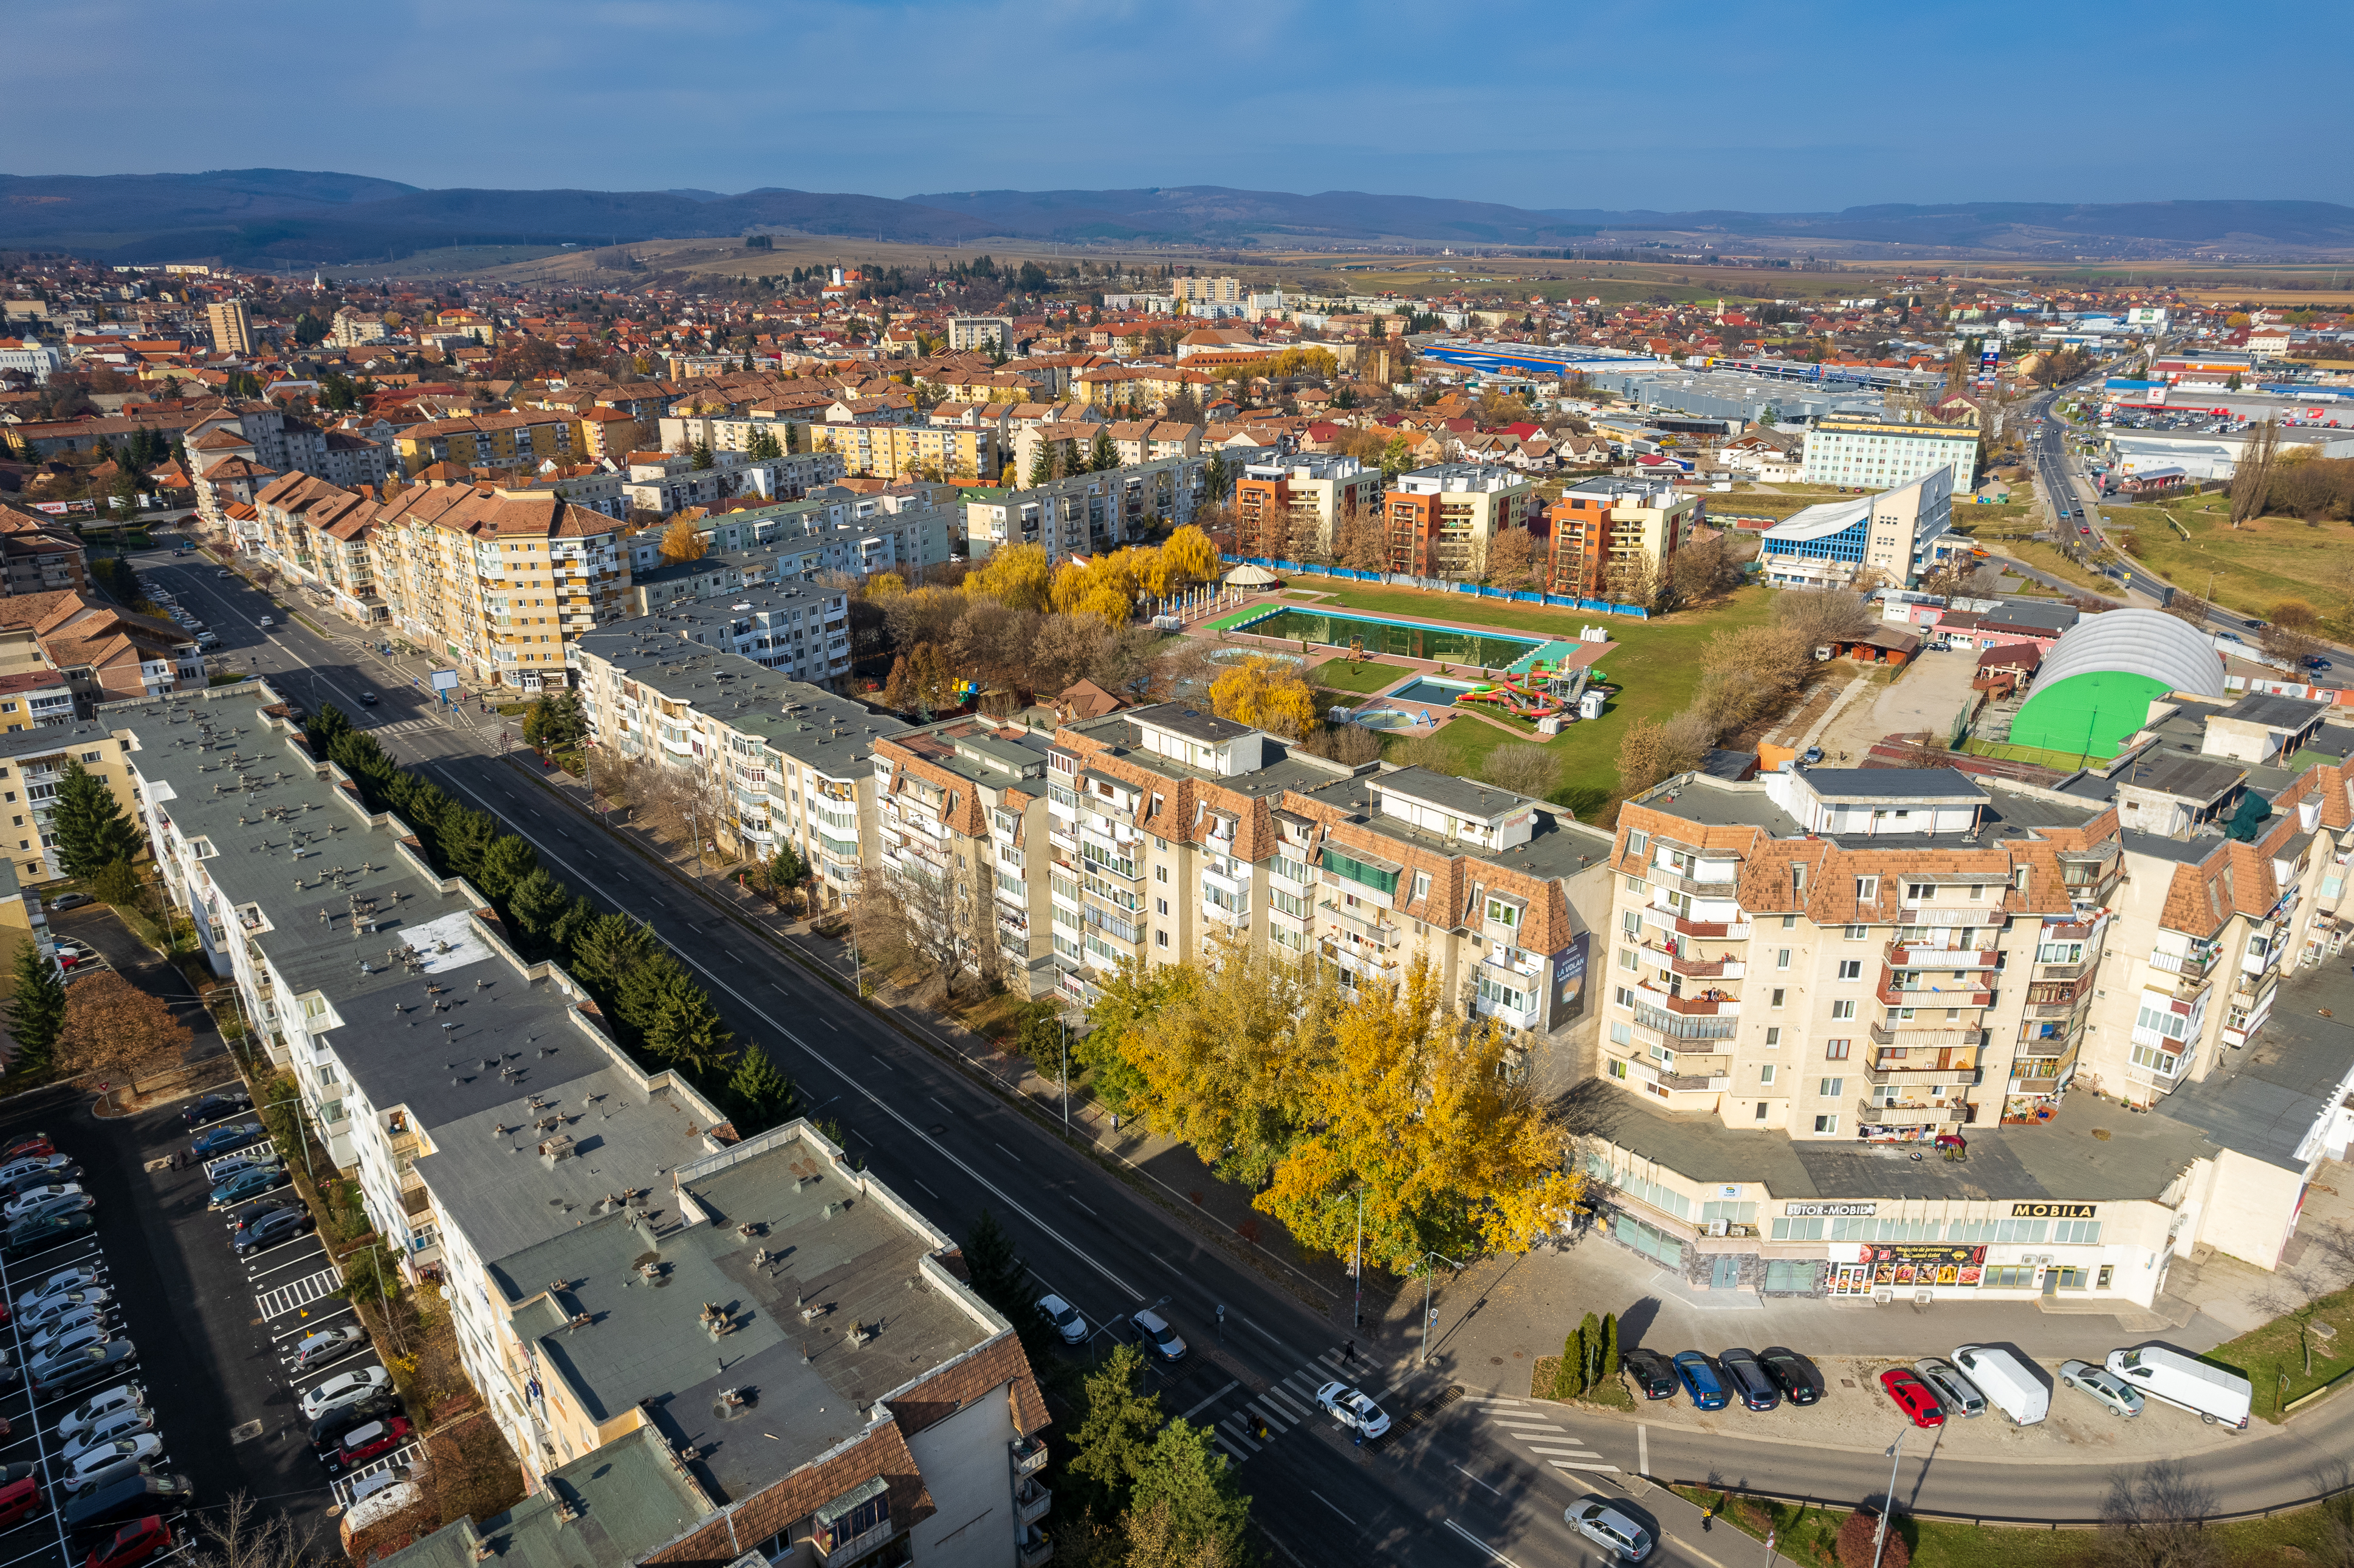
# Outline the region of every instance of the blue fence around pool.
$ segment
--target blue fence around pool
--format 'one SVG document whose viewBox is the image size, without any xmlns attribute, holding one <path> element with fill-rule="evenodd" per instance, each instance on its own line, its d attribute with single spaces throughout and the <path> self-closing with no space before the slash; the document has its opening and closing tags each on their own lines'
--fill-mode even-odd
<svg viewBox="0 0 2354 1568">
<path fill-rule="evenodd" d="M 1222 555 L 1221 559 L 1228 565 L 1254 564 L 1278 572 L 1310 575 L 1532 603 L 1602 614 L 1612 614 L 1647 620 L 1650 612 L 1640 607 L 1611 604 L 1604 600 L 1557 596 L 1399 574 L 1388 574 L 1268 558 Z"/>
</svg>

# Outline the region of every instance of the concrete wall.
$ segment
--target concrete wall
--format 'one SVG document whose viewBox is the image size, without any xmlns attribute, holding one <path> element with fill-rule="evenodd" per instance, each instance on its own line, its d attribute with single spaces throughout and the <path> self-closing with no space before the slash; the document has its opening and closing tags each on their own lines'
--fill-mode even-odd
<svg viewBox="0 0 2354 1568">
<path fill-rule="evenodd" d="M 1011 1445 L 1015 1437 L 1008 1391 L 1002 1386 L 974 1399 L 952 1415 L 907 1438 L 908 1446 L 937 1510 L 912 1530 L 909 1540 L 914 1561 L 928 1565 L 970 1565 L 973 1568 L 1002 1568 L 1013 1559 L 1014 1543 L 1021 1532 L 1013 1503 Z"/>
</svg>

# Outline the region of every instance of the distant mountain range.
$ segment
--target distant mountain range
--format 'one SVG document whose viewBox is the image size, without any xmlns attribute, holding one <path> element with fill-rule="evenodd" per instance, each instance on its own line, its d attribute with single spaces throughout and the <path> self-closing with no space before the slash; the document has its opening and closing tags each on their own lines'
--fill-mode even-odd
<svg viewBox="0 0 2354 1568">
<path fill-rule="evenodd" d="M 2102 205 L 2008 203 L 1871 206 L 1822 213 L 1670 212 L 1522 208 L 1477 201 L 1335 191 L 1311 195 L 1198 186 L 1129 189 L 938 193 L 903 199 L 767 187 L 730 196 L 696 189 L 632 192 L 426 189 L 352 174 L 255 169 L 188 174 L 97 176 L 0 176 L 0 247 L 67 250 L 122 264 L 217 257 L 238 264 L 365 265 L 452 244 L 606 243 L 738 235 L 758 229 L 928 244 L 1005 240 L 1217 247 L 1402 244 L 1561 248 L 1644 244 L 1777 254 L 2063 258 L 2220 255 L 2274 258 L 2354 253 L 2354 207 L 2309 201 L 2195 201 Z"/>
</svg>

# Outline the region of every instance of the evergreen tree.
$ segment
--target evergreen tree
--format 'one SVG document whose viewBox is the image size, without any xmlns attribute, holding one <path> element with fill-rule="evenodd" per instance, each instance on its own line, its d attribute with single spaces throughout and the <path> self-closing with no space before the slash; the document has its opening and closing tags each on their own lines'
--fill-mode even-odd
<svg viewBox="0 0 2354 1568">
<path fill-rule="evenodd" d="M 771 884 L 781 890 L 798 886 L 810 876 L 810 867 L 796 847 L 788 842 L 780 845 L 769 863 L 769 874 Z"/>
<path fill-rule="evenodd" d="M 773 459 L 784 455 L 780 445 L 768 423 L 764 421 L 754 425 L 746 447 L 747 456 L 754 460 Z"/>
<path fill-rule="evenodd" d="M 536 869 L 536 853 L 530 844 L 515 834 L 500 833 L 483 849 L 476 875 L 472 878 L 477 887 L 496 905 L 506 906 L 514 890 Z"/>
<path fill-rule="evenodd" d="M 567 961 L 581 936 L 595 918 L 594 909 L 586 897 L 576 895 L 568 906 L 547 927 L 545 938 L 549 953 L 560 962 Z"/>
<path fill-rule="evenodd" d="M 961 1249 L 970 1286 L 981 1298 L 1012 1320 L 1035 1310 L 1025 1286 L 1023 1266 L 1016 1254 L 1013 1241 L 986 1207 L 979 1214 Z"/>
<path fill-rule="evenodd" d="M 549 950 L 548 938 L 553 926 L 569 908 L 575 898 L 570 889 L 544 867 L 537 867 L 515 883 L 505 898 L 508 914 L 525 940 L 521 945 L 527 950 L 544 954 Z"/>
<path fill-rule="evenodd" d="M 352 731 L 353 727 L 347 715 L 335 705 L 328 704 L 321 708 L 312 718 L 306 729 L 316 755 L 326 756 L 327 750 L 338 737 Z"/>
<path fill-rule="evenodd" d="M 1603 1337 L 1602 1326 L 1596 1315 L 1589 1310 L 1581 1322 L 1579 1332 L 1582 1354 L 1579 1374 L 1580 1393 L 1590 1392 L 1598 1382 Z"/>
<path fill-rule="evenodd" d="M 13 969 L 14 991 L 7 1006 L 8 1029 L 19 1046 L 16 1058 L 7 1065 L 14 1071 L 33 1072 L 44 1069 L 52 1062 L 55 1044 L 61 1032 L 67 1004 L 63 979 L 54 964 L 40 953 L 37 943 L 27 941 L 18 949 Z"/>
<path fill-rule="evenodd" d="M 1577 1398 L 1584 1391 L 1578 1375 L 1584 1364 L 1583 1336 L 1579 1330 L 1574 1329 L 1565 1337 L 1561 1359 L 1556 1370 L 1553 1392 L 1553 1398 L 1564 1400 Z"/>
<path fill-rule="evenodd" d="M 732 1034 L 713 1007 L 707 992 L 690 981 L 669 989 L 645 1033 L 647 1049 L 665 1064 L 684 1071 L 699 1081 L 708 1079 L 725 1069 L 732 1059 Z"/>
<path fill-rule="evenodd" d="M 1122 1343 L 1112 1348 L 1098 1370 L 1085 1379 L 1086 1413 L 1074 1435 L 1065 1474 L 1076 1505 L 1092 1507 L 1098 1518 L 1111 1518 L 1126 1511 L 1150 1450 L 1153 1435 L 1162 1425 L 1159 1396 L 1139 1388 L 1143 1368 L 1141 1354 L 1133 1345 Z"/>
<path fill-rule="evenodd" d="M 500 835 L 495 819 L 489 814 L 453 803 L 443 818 L 441 837 L 446 874 L 472 881 L 480 875 L 484 853 Z"/>
<path fill-rule="evenodd" d="M 728 1097 L 737 1108 L 737 1133 L 747 1138 L 779 1124 L 793 1114 L 796 1097 L 790 1081 L 777 1070 L 761 1046 L 751 1044 L 740 1054 L 727 1086 Z"/>
<path fill-rule="evenodd" d="M 1035 445 L 1028 477 L 1028 483 L 1032 488 L 1044 485 L 1054 478 L 1051 450 L 1053 442 L 1040 441 Z"/>
<path fill-rule="evenodd" d="M 647 954 L 623 980 L 615 997 L 615 1009 L 619 1017 L 642 1039 L 647 1038 L 671 999 L 694 987 L 691 980 L 667 948 L 652 940 Z"/>
<path fill-rule="evenodd" d="M 1148 1518 L 1165 1506 L 1180 1561 L 1240 1563 L 1246 1560 L 1250 1499 L 1236 1489 L 1229 1458 L 1213 1446 L 1214 1429 L 1178 1418 L 1161 1429 L 1141 1461 L 1129 1504 L 1134 1515 Z"/>
<path fill-rule="evenodd" d="M 609 1014 L 618 1019 L 620 999 L 636 972 L 652 955 L 657 942 L 649 926 L 626 915 L 613 914 L 589 918 L 571 945 L 573 974 L 606 1006 Z"/>
<path fill-rule="evenodd" d="M 1098 425 L 1090 450 L 1087 465 L 1090 471 L 1108 471 L 1119 466 L 1119 456 L 1106 428 Z"/>
<path fill-rule="evenodd" d="M 108 866 L 133 860 L 142 842 L 139 830 L 122 813 L 104 779 L 90 772 L 79 759 L 70 763 L 58 790 L 52 825 L 61 865 L 69 876 L 87 879 Z"/>
<path fill-rule="evenodd" d="M 364 731 L 351 730 L 337 737 L 329 748 L 327 757 L 360 785 L 365 797 L 372 806 L 382 802 L 398 768 L 373 736 Z"/>
</svg>

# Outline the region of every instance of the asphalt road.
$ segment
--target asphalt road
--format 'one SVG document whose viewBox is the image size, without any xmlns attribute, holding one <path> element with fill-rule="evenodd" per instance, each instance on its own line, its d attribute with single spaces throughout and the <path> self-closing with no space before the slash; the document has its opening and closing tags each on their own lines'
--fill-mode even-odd
<svg viewBox="0 0 2354 1568">
<path fill-rule="evenodd" d="M 1360 1449 L 1304 1404 L 1348 1336 L 1345 1308 L 1310 1282 L 1274 1283 L 1035 1117 L 735 920 L 726 909 L 643 858 L 517 766 L 495 758 L 497 718 L 451 725 L 373 661 L 292 623 L 241 582 L 220 582 L 212 567 L 140 562 L 222 633 L 224 650 L 303 702 L 335 701 L 406 763 L 502 819 L 593 903 L 649 919 L 702 980 L 738 1038 L 760 1042 L 795 1080 L 808 1111 L 841 1121 L 853 1151 L 957 1235 L 986 1207 L 1006 1225 L 1040 1286 L 1074 1302 L 1097 1330 L 1157 1305 L 1193 1347 L 1183 1361 L 1153 1372 L 1166 1412 L 1217 1425 L 1283 1561 L 1357 1568 L 1367 1559 L 1432 1563 L 1578 1563 L 1596 1553 L 1563 1523 L 1562 1509 L 1584 1496 L 1644 1489 L 1628 1510 L 1665 1534 L 1660 1561 L 1732 1568 L 1764 1560 L 1762 1548 L 1726 1530 L 1702 1534 L 1695 1510 L 1631 1478 L 1708 1478 L 1847 1502 L 1882 1494 L 1888 1480 L 1882 1456 L 1776 1442 L 1770 1414 L 1740 1442 L 1625 1418 L 1470 1397 L 1438 1405 L 1448 1385 L 1394 1359 L 1355 1376 L 1397 1418 L 1426 1410 L 1389 1441 Z M 2103 1464 L 2020 1467 L 1945 1461 L 1909 1445 L 1896 1492 L 1915 1506 L 1977 1515 L 2095 1518 L 2112 1475 Z M 2354 1450 L 2354 1400 L 2327 1403 L 2292 1431 L 2255 1427 L 2200 1467 L 2231 1508 L 2306 1496 L 2317 1458 Z M 1478 1306 L 1440 1295 L 1441 1330 Z M 364 683 L 385 694 L 374 709 L 355 703 Z M 266 634 L 254 622 L 266 611 L 281 622 Z"/>
</svg>

